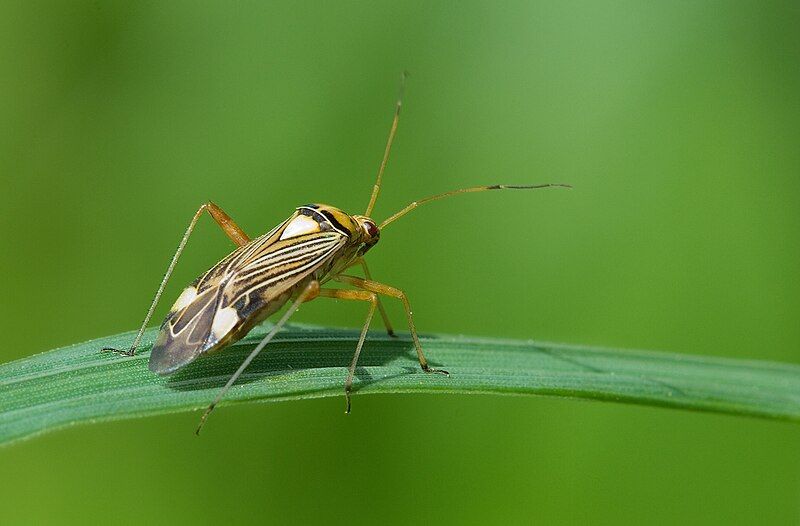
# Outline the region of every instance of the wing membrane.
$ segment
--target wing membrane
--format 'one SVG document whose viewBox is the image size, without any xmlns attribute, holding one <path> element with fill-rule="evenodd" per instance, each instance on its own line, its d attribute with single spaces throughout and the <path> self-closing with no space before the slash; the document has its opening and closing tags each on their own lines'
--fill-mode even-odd
<svg viewBox="0 0 800 526">
<path fill-rule="evenodd" d="M 162 374 L 169 374 L 202 355 L 243 336 L 249 328 L 280 308 L 289 296 L 294 285 L 324 267 L 347 241 L 348 237 L 337 230 L 324 230 L 282 239 L 281 235 L 292 217 L 270 232 L 237 249 L 200 277 L 182 294 L 162 324 L 161 330 L 151 353 L 150 370 Z"/>
</svg>

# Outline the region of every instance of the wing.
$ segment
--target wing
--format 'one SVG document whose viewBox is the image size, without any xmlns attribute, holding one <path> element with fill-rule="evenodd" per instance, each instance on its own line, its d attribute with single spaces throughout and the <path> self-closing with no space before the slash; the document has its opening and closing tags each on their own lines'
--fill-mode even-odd
<svg viewBox="0 0 800 526">
<path fill-rule="evenodd" d="M 280 308 L 290 296 L 295 285 L 328 263 L 347 242 L 349 236 L 336 229 L 299 228 L 296 220 L 299 214 L 295 214 L 270 232 L 237 249 L 185 289 L 162 324 L 160 332 L 152 350 L 149 365 L 151 371 L 161 374 L 170 374 L 198 357 L 239 339 L 254 325 Z"/>
</svg>

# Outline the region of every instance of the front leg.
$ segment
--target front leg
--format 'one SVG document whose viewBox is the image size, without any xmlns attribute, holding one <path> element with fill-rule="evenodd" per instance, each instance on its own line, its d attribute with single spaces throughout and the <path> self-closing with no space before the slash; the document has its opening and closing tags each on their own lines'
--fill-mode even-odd
<svg viewBox="0 0 800 526">
<path fill-rule="evenodd" d="M 403 304 L 406 314 L 410 332 L 417 352 L 420 365 L 423 371 L 430 373 L 438 373 L 448 375 L 448 371 L 436 369 L 430 367 L 422 349 L 413 320 L 412 312 L 409 301 L 403 291 L 394 287 L 370 280 L 347 275 L 337 275 L 333 279 L 337 281 L 351 285 L 360 289 L 387 296 L 399 299 Z"/>
<path fill-rule="evenodd" d="M 347 300 L 366 301 L 370 303 L 370 305 L 366 319 L 361 332 L 353 358 L 349 367 L 345 385 L 346 407 L 346 413 L 350 414 L 351 404 L 351 393 L 355 370 L 360 353 L 378 302 L 378 299 L 375 293 L 363 290 L 323 289 L 319 289 L 319 297 L 324 297 Z"/>
</svg>

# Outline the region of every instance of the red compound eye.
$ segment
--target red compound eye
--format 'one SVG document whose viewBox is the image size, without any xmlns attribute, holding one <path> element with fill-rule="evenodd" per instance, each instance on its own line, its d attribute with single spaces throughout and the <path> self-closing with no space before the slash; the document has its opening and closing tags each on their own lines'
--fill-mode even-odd
<svg viewBox="0 0 800 526">
<path fill-rule="evenodd" d="M 371 221 L 364 221 L 364 227 L 366 231 L 371 238 L 375 238 L 379 236 L 379 231 L 376 225 Z"/>
</svg>

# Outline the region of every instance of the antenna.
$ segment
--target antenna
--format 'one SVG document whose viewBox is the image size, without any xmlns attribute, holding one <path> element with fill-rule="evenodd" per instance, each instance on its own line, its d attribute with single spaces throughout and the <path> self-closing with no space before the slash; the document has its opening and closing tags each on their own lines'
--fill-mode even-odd
<svg viewBox="0 0 800 526">
<path fill-rule="evenodd" d="M 402 101 L 405 89 L 405 83 L 409 73 L 406 71 L 402 71 L 399 93 L 395 108 L 395 111 L 389 135 L 375 184 L 374 185 L 370 200 L 364 215 L 369 217 L 374 207 L 381 188 L 382 177 L 385 170 L 398 125 L 400 111 L 402 106 Z"/>
<path fill-rule="evenodd" d="M 379 227 L 380 231 L 387 225 L 398 219 L 419 206 L 425 203 L 464 193 L 470 193 L 491 190 L 495 190 L 512 189 L 516 190 L 535 189 L 554 187 L 572 188 L 570 184 L 554 183 L 545 183 L 547 184 L 529 185 L 501 185 L 481 186 L 459 189 L 427 197 L 413 202 L 408 205 L 382 222 Z"/>
</svg>

